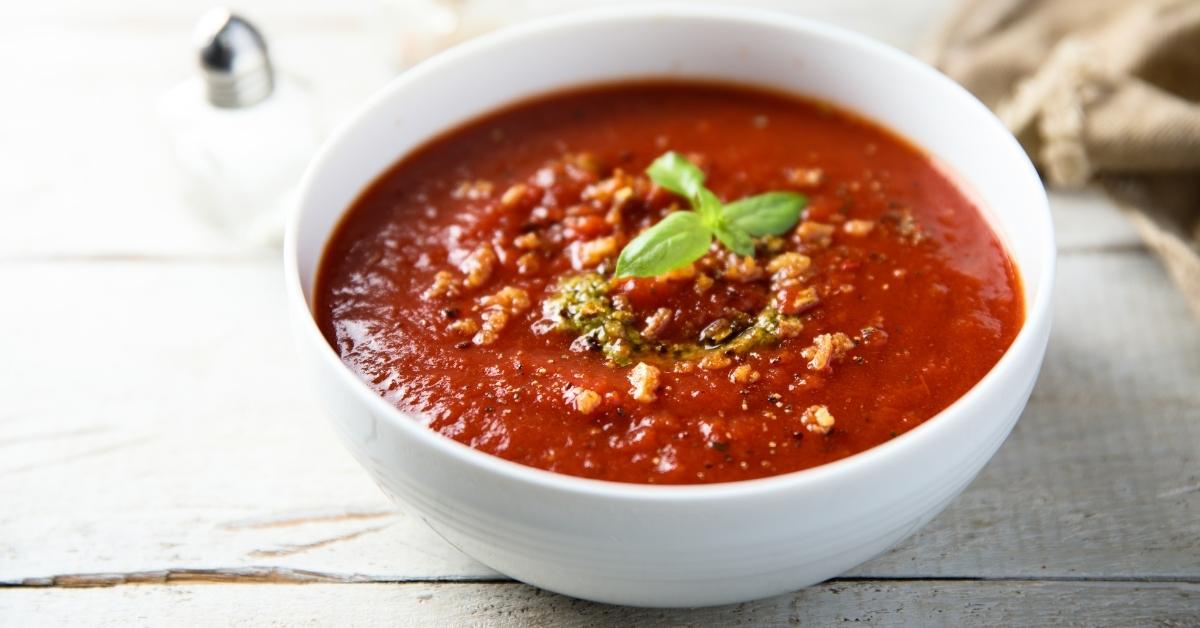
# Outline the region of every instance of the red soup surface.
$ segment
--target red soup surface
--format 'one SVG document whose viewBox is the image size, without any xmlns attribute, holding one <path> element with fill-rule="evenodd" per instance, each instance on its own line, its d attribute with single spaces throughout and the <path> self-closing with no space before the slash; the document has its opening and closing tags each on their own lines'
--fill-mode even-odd
<svg viewBox="0 0 1200 628">
<path fill-rule="evenodd" d="M 328 245 L 318 275 L 315 311 L 321 329 L 344 362 L 387 401 L 424 419 L 429 428 L 491 455 L 555 472 L 622 482 L 681 484 L 736 481 L 801 470 L 855 454 L 910 430 L 954 402 L 986 374 L 1004 353 L 1023 324 L 1023 302 L 1016 268 L 975 204 L 927 155 L 876 125 L 821 103 L 726 85 L 647 82 L 559 93 L 513 106 L 452 131 L 410 154 L 385 173 L 354 203 Z M 755 238 L 753 256 L 738 256 L 715 242 L 697 262 L 652 278 L 614 278 L 615 261 L 626 243 L 669 213 L 689 208 L 688 201 L 652 183 L 644 170 L 666 151 L 676 151 L 704 170 L 707 186 L 724 202 L 770 191 L 799 192 L 809 200 L 797 224 L 781 235 Z"/>
</svg>

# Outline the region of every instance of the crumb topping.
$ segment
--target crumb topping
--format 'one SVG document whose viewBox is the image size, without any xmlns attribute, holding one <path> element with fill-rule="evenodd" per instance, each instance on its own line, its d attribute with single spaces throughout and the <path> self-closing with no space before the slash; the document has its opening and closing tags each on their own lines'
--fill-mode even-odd
<svg viewBox="0 0 1200 628">
<path fill-rule="evenodd" d="M 313 298 L 320 331 L 357 377 L 386 400 L 447 437 L 496 456 L 551 471 L 606 480 L 676 484 L 743 480 L 809 468 L 877 445 L 920 424 L 976 382 L 1021 330 L 1023 305 L 1019 273 L 974 205 L 917 150 L 858 119 L 797 102 L 798 116 L 770 95 L 758 109 L 753 98 L 726 98 L 710 88 L 631 86 L 607 92 L 556 95 L 473 121 L 388 170 L 354 202 L 323 256 Z M 672 218 L 666 229 L 655 230 L 670 214 L 690 212 L 702 220 Z M 879 145 L 873 159 L 863 147 L 873 139 Z"/>
<path fill-rule="evenodd" d="M 817 219 L 805 216 L 788 234 L 755 238 L 753 255 L 738 255 L 716 244 L 700 260 L 651 278 L 615 281 L 609 277 L 620 249 L 647 225 L 639 219 L 651 206 L 673 211 L 678 200 L 642 176 L 618 167 L 608 170 L 596 155 L 582 151 L 545 165 L 527 180 L 511 184 L 497 197 L 490 181 L 463 181 L 454 189 L 454 197 L 490 203 L 499 208 L 527 215 L 526 222 L 510 239 L 477 245 L 464 257 L 455 272 L 440 269 L 422 295 L 424 300 L 449 299 L 486 286 L 503 266 L 520 276 L 536 275 L 548 267 L 571 269 L 541 295 L 510 285 L 476 298 L 472 316 L 457 316 L 445 323 L 448 334 L 469 339 L 472 346 L 491 346 L 529 310 L 540 311 L 532 326 L 537 335 L 569 333 L 571 353 L 601 353 L 609 366 L 626 369 L 630 399 L 648 405 L 666 393 L 661 384 L 664 371 L 682 374 L 712 372 L 744 388 L 763 382 L 766 364 L 749 360 L 756 352 L 801 337 L 807 319 L 820 314 L 826 300 L 854 288 L 846 281 L 831 281 L 827 267 L 818 268 L 813 259 L 839 243 L 867 237 L 879 226 L 914 244 L 924 235 L 909 210 L 899 206 L 878 221 L 852 218 L 836 212 Z M 887 341 L 880 326 L 866 327 L 854 338 L 840 332 L 816 334 L 807 346 L 792 349 L 803 357 L 809 372 L 827 374 L 860 343 L 870 345 Z M 723 302 L 733 290 L 751 297 L 736 308 L 729 305 L 714 308 L 712 317 L 702 321 L 663 303 L 647 308 L 639 305 L 644 294 L 690 294 L 685 300 Z M 799 167 L 784 170 L 786 185 L 800 190 L 821 188 L 827 181 L 823 169 Z M 834 421 L 826 405 L 812 405 L 799 414 L 806 431 L 827 435 Z M 572 386 L 564 399 L 580 414 L 595 413 L 605 400 L 598 392 Z M 576 196 L 545 202 L 549 189 L 566 181 L 578 182 Z M 773 414 L 792 412 L 772 393 Z M 702 169 L 708 165 L 702 155 L 689 155 Z M 892 281 L 902 280 L 905 270 L 897 267 Z M 806 384 L 802 378 L 787 386 L 790 391 Z M 744 307 L 758 298 L 758 310 Z"/>
<path fill-rule="evenodd" d="M 829 247 L 832 243 L 832 237 L 836 228 L 832 225 L 820 223 L 812 221 L 804 221 L 795 229 L 796 236 L 800 242 L 820 247 Z"/>
<path fill-rule="evenodd" d="M 436 273 L 433 283 L 425 291 L 421 297 L 426 300 L 431 300 L 443 297 L 450 297 L 457 296 L 460 283 L 458 279 L 448 271 L 443 270 Z"/>
<path fill-rule="evenodd" d="M 511 208 L 515 206 L 523 200 L 529 189 L 527 185 L 523 183 L 517 183 L 508 188 L 500 198 L 500 203 L 502 207 Z"/>
<path fill-rule="evenodd" d="M 757 382 L 760 378 L 761 374 L 748 364 L 742 364 L 731 370 L 729 377 L 730 381 L 734 383 L 744 384 Z"/>
<path fill-rule="evenodd" d="M 456 199 L 482 200 L 489 198 L 492 194 L 494 187 L 492 183 L 486 180 L 475 180 L 471 181 L 462 181 L 456 187 L 452 195 Z"/>
<path fill-rule="evenodd" d="M 659 307 L 650 316 L 646 318 L 645 325 L 641 332 L 643 337 L 653 340 L 658 338 L 670 323 L 673 316 L 673 311 L 669 308 L 663 307 Z"/>
<path fill-rule="evenodd" d="M 824 171 L 819 168 L 791 168 L 786 170 L 786 177 L 789 184 L 794 187 L 802 190 L 816 188 L 822 185 L 825 179 Z"/>
<path fill-rule="evenodd" d="M 576 270 L 592 269 L 618 253 L 618 243 L 616 237 L 608 236 L 587 241 L 573 243 L 570 248 L 572 267 Z"/>
<path fill-rule="evenodd" d="M 853 236 L 862 237 L 868 235 L 873 229 L 875 225 L 874 221 L 854 219 L 845 222 L 842 229 L 848 234 Z"/>
<path fill-rule="evenodd" d="M 464 261 L 460 266 L 460 270 L 465 276 L 462 284 L 469 288 L 478 288 L 488 281 L 494 270 L 497 260 L 497 256 L 490 245 L 484 244 L 474 250 Z"/>
<path fill-rule="evenodd" d="M 836 421 L 833 416 L 825 405 L 814 405 L 805 409 L 801 416 L 801 424 L 810 432 L 825 435 L 831 431 Z"/>
<path fill-rule="evenodd" d="M 474 318 L 465 318 L 454 321 L 448 325 L 448 330 L 452 333 L 460 336 L 469 337 L 474 336 L 479 329 L 479 324 Z"/>
<path fill-rule="evenodd" d="M 579 413 L 586 415 L 594 413 L 600 406 L 603 400 L 599 393 L 589 389 L 576 387 L 569 390 L 567 394 L 568 402 L 572 404 Z"/>
<path fill-rule="evenodd" d="M 846 352 L 855 346 L 853 341 L 844 333 L 838 332 L 831 334 L 822 334 L 813 338 L 812 344 L 801 352 L 802 356 L 809 361 L 808 365 L 809 369 L 816 371 L 828 370 L 833 362 L 842 358 Z"/>
<path fill-rule="evenodd" d="M 653 403 L 657 398 L 657 392 L 660 381 L 660 369 L 640 361 L 629 373 L 628 379 L 632 387 L 629 392 L 633 399 L 641 403 Z"/>
</svg>

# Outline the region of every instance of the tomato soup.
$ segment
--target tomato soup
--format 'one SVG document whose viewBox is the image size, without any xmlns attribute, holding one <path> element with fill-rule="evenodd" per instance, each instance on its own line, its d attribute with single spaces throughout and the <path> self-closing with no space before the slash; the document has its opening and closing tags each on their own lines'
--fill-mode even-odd
<svg viewBox="0 0 1200 628">
<path fill-rule="evenodd" d="M 546 96 L 496 112 L 433 140 L 383 173 L 350 207 L 323 254 L 315 294 L 315 316 L 326 338 L 347 365 L 391 404 L 424 420 L 428 428 L 489 454 L 554 472 L 621 482 L 677 484 L 745 480 L 805 469 L 861 452 L 920 425 L 964 394 L 994 366 L 1019 331 L 1025 316 L 1019 277 L 1003 246 L 972 199 L 929 156 L 877 125 L 823 103 L 727 85 L 653 82 L 598 87 Z M 726 203 L 772 191 L 804 196 L 803 211 L 786 230 L 749 239 L 740 255 L 715 238 L 699 258 L 647 277 L 616 276 L 616 262 L 631 240 L 674 213 L 688 211 L 689 201 L 646 174 L 647 167 L 670 151 L 700 170 L 715 202 Z"/>
</svg>

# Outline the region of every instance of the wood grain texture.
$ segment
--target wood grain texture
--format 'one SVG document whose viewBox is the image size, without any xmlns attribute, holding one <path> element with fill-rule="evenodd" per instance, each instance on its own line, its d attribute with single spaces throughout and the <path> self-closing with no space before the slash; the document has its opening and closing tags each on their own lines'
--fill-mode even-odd
<svg viewBox="0 0 1200 628">
<path fill-rule="evenodd" d="M 270 612 L 270 622 L 278 625 L 395 626 L 487 626 L 492 627 L 559 626 L 563 627 L 792 626 L 870 625 L 875 626 L 970 626 L 975 625 L 1042 626 L 1195 626 L 1200 620 L 1200 585 L 1184 583 L 1060 582 L 853 581 L 828 583 L 792 594 L 734 606 L 675 610 L 635 609 L 583 602 L 517 584 L 437 584 L 275 585 L 268 588 L 231 585 L 130 586 L 112 590 L 0 589 L 0 624 L 29 626 L 73 624 L 95 626 L 148 626 L 188 624 L 202 617 L 205 625 L 262 625 Z"/>
<path fill-rule="evenodd" d="M 304 571 L 335 579 L 491 578 L 496 574 L 450 548 L 411 516 L 393 510 L 336 442 L 295 371 L 274 262 L 211 263 L 16 263 L 0 266 L 0 281 L 26 305 L 5 315 L 8 327 L 22 332 L 0 335 L 0 354 L 23 357 L 0 365 L 0 486 L 7 507 L 0 511 L 0 582 L 17 582 L 178 569 L 276 569 Z M 1186 307 L 1151 257 L 1137 253 L 1097 253 L 1063 257 L 1051 346 L 1039 385 L 1016 432 L 976 483 L 937 520 L 901 547 L 853 572 L 861 577 L 1171 577 L 1200 579 L 1200 388 L 1200 328 L 1188 323 Z"/>
<path fill-rule="evenodd" d="M 1186 303 L 1170 284 L 1156 261 L 1143 254 L 1097 254 L 1060 257 L 1052 336 L 1042 373 L 1028 407 L 1010 438 L 974 484 L 933 523 L 896 551 L 860 569 L 862 575 L 900 575 L 1030 577 L 1042 575 L 1113 577 L 1167 575 L 1200 578 L 1200 327 L 1190 321 Z"/>
<path fill-rule="evenodd" d="M 277 262 L 231 263 L 47 263 L 0 267 L 0 283 L 25 304 L 4 316 L 8 333 L 0 334 L 0 356 L 23 356 L 0 364 L 0 492 L 6 504 L 0 511 L 0 581 L 98 572 L 117 573 L 176 568 L 274 567 L 380 575 L 396 578 L 491 574 L 391 506 L 341 448 L 298 376 L 286 325 Z"/>
<path fill-rule="evenodd" d="M 23 98 L 8 98 L 0 122 L 0 171 L 20 174 L 0 178 L 0 192 L 7 208 L 0 212 L 0 260 L 83 256 L 204 259 L 272 255 L 227 241 L 189 211 L 179 198 L 156 107 L 160 96 L 194 71 L 191 31 L 196 18 L 214 5 L 211 1 L 116 0 L 102 3 L 52 0 L 45 2 L 9 2 L 0 7 L 0 59 L 7 83 L 21 87 Z M 298 2 L 245 0 L 236 9 L 254 20 L 268 37 L 277 66 L 312 87 L 324 129 L 333 129 L 398 71 L 397 41 L 404 37 L 403 0 L 305 0 Z M 757 0 L 748 3 L 814 17 L 856 30 L 905 48 L 916 42 L 932 15 L 939 13 L 949 0 L 913 0 L 902 6 L 876 0 L 850 0 L 833 4 L 816 0 Z M 498 12 L 532 16 L 603 4 L 590 0 L 537 0 L 517 4 L 497 2 Z"/>
<path fill-rule="evenodd" d="M 1200 625 L 1200 328 L 1125 219 L 1096 191 L 1050 194 L 1061 256 L 1053 335 L 1041 379 L 1016 431 L 978 480 L 937 519 L 906 543 L 837 581 L 779 598 L 719 609 L 648 611 L 583 603 L 512 583 L 449 547 L 414 517 L 390 505 L 339 445 L 297 374 L 285 322 L 277 252 L 240 248 L 207 229 L 177 199 L 154 116 L 155 99 L 190 71 L 190 24 L 211 2 L 48 0 L 0 7 L 0 66 L 25 97 L 7 99 L 0 131 L 0 187 L 0 287 L 0 610 L 0 625 L 327 624 L 350 625 L 822 625 L 855 621 L 878 625 Z M 378 0 L 248 0 L 237 7 L 263 27 L 282 66 L 314 86 L 326 126 L 332 126 L 396 71 L 390 47 L 396 45 Z M 952 0 L 889 1 L 754 0 L 758 4 L 822 19 L 907 48 Z M 530 12 L 549 12 L 595 2 L 532 2 Z"/>
</svg>

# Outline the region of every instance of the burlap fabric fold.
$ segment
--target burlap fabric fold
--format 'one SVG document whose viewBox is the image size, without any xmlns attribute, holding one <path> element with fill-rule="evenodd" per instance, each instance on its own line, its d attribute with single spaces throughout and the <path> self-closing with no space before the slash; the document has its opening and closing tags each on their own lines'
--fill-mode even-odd
<svg viewBox="0 0 1200 628">
<path fill-rule="evenodd" d="M 1019 139 L 1051 185 L 1076 186 L 1097 181 L 1129 214 L 1145 241 L 1160 256 L 1200 318 L 1200 0 L 963 0 L 922 52 L 922 56 L 968 88 L 993 109 Z"/>
</svg>

